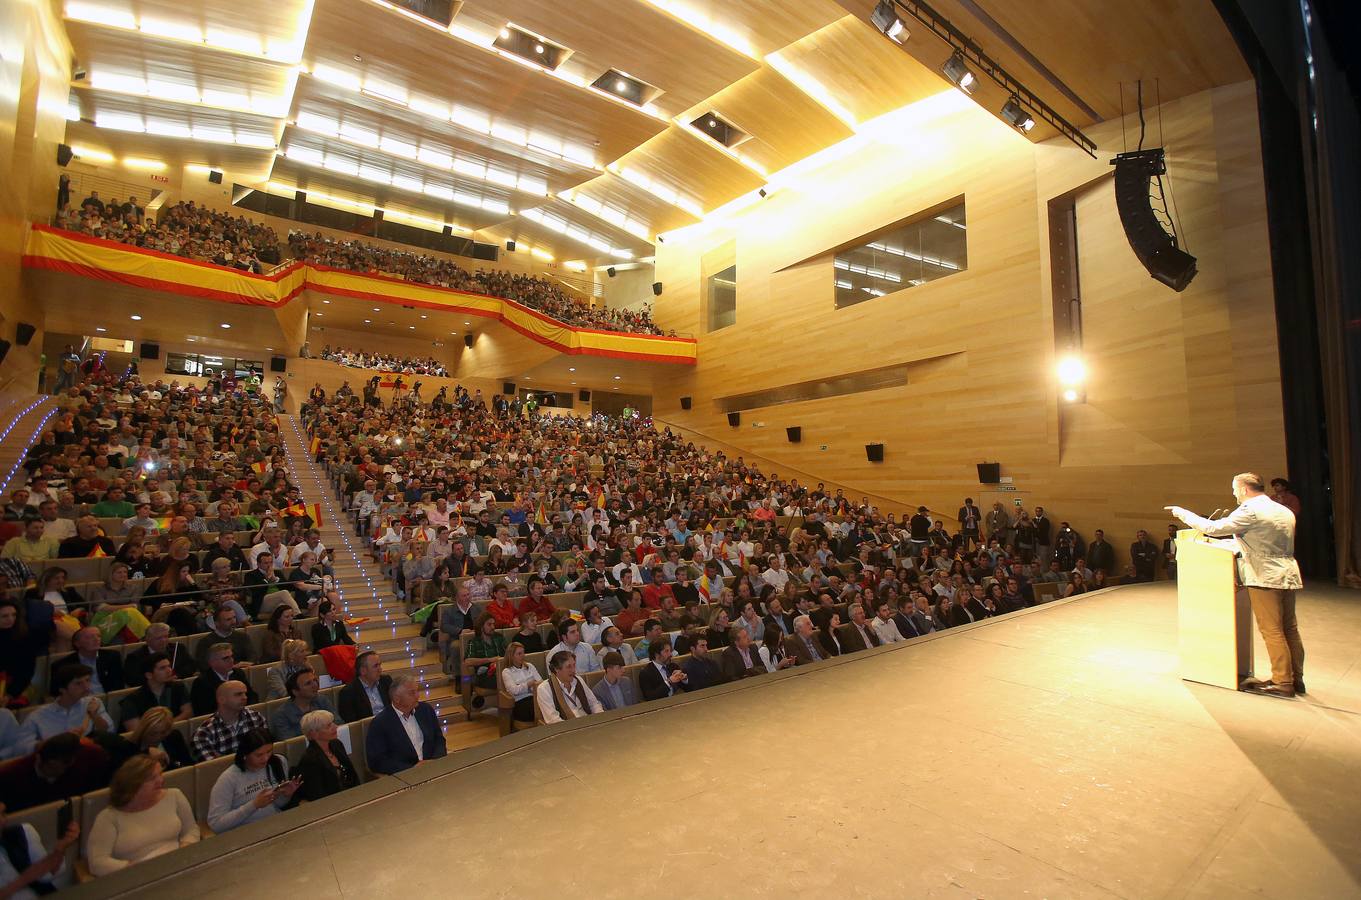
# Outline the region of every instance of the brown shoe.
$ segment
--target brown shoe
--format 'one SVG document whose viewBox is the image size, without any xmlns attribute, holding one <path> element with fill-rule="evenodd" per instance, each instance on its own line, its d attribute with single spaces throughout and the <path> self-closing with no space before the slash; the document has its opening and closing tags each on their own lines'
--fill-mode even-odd
<svg viewBox="0 0 1361 900">
<path fill-rule="evenodd" d="M 1283 685 L 1267 682 L 1248 688 L 1248 691 L 1265 695 L 1287 698 L 1294 698 L 1296 695 L 1296 688 L 1292 685 Z"/>
<path fill-rule="evenodd" d="M 1305 684 L 1302 678 L 1297 677 L 1294 682 L 1294 687 L 1296 694 L 1303 695 L 1307 693 Z"/>
</svg>

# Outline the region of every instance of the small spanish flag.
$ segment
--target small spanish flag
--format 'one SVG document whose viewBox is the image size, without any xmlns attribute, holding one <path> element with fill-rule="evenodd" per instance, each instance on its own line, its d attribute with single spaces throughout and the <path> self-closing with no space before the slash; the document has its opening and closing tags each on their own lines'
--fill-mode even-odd
<svg viewBox="0 0 1361 900">
<path fill-rule="evenodd" d="M 262 475 L 268 471 L 268 464 L 263 460 L 251 464 L 250 468 L 256 473 Z"/>
<path fill-rule="evenodd" d="M 535 516 L 535 523 L 539 525 L 547 525 L 548 521 L 545 508 L 543 502 L 540 501 L 537 508 Z"/>
<path fill-rule="evenodd" d="M 171 517 L 158 517 L 154 519 L 158 530 L 169 530 L 171 522 Z"/>
<path fill-rule="evenodd" d="M 97 543 L 89 554 L 87 554 L 87 558 L 104 558 L 109 555 L 103 550 L 102 545 Z"/>
<path fill-rule="evenodd" d="M 596 506 L 601 509 L 605 509 L 607 501 L 605 492 L 602 489 L 596 498 Z"/>
<path fill-rule="evenodd" d="M 301 503 L 296 503 L 288 506 L 282 511 L 284 516 L 297 517 L 302 517 L 307 515 L 307 509 L 305 505 Z"/>
<path fill-rule="evenodd" d="M 316 436 L 313 436 L 309 444 L 309 456 L 315 457 L 318 451 L 320 444 L 320 438 Z"/>
<path fill-rule="evenodd" d="M 317 503 L 313 503 L 308 507 L 308 511 L 313 523 L 313 527 L 318 528 L 323 527 L 323 519 L 321 509 L 321 504 Z"/>
</svg>

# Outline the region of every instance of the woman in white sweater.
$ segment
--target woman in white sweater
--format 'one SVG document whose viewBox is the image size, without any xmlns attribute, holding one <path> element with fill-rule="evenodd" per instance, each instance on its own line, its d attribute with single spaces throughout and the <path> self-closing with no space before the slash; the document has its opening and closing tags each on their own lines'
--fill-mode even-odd
<svg viewBox="0 0 1361 900">
<path fill-rule="evenodd" d="M 103 876 L 198 841 L 200 833 L 187 798 L 177 788 L 165 789 L 161 763 L 149 756 L 140 753 L 126 761 L 113 776 L 110 788 L 110 805 L 97 815 L 88 837 L 86 852 L 89 869 L 94 876 Z"/>
<path fill-rule="evenodd" d="M 220 775 L 211 792 L 207 821 L 213 832 L 220 833 L 269 817 L 289 805 L 301 782 L 300 778 L 287 779 L 284 757 L 273 754 L 273 739 L 267 730 L 253 729 L 242 734 L 239 740 L 234 763 Z"/>
<path fill-rule="evenodd" d="M 515 701 L 513 717 L 521 721 L 534 722 L 533 701 L 534 689 L 542 679 L 537 669 L 525 663 L 525 648 L 519 641 L 510 643 L 501 668 L 502 687 Z"/>
</svg>

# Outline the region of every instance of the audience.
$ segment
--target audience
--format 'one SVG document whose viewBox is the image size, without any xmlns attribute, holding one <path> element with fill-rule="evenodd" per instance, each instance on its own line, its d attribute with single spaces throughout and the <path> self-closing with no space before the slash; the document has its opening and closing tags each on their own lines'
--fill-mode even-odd
<svg viewBox="0 0 1361 900">
<path fill-rule="evenodd" d="M 432 759 L 441 758 L 447 754 L 446 742 L 433 707 L 418 698 L 419 683 L 412 676 L 400 674 L 392 677 L 388 706 L 375 716 L 369 726 L 366 737 L 367 764 L 371 771 L 381 774 L 395 774 Z"/>
<path fill-rule="evenodd" d="M 549 655 L 548 662 L 550 671 L 549 676 L 536 687 L 535 694 L 539 717 L 546 725 L 604 711 L 601 702 L 587 687 L 583 679 L 576 674 L 576 656 L 570 650 L 560 650 Z"/>
<path fill-rule="evenodd" d="M 55 221 L 57 227 L 129 245 L 260 274 L 267 265 L 272 266 L 280 261 L 277 235 L 272 229 L 240 216 L 232 216 L 188 201 L 177 203 L 160 211 L 157 221 L 149 221 L 136 206 L 134 197 L 128 204 L 120 204 L 115 199 L 103 204 L 93 193 L 78 206 L 59 211 Z"/>
<path fill-rule="evenodd" d="M 325 710 L 317 709 L 303 715 L 300 724 L 301 733 L 306 737 L 307 745 L 295 771 L 299 784 L 301 799 L 311 801 L 357 786 L 361 781 L 344 745 L 338 737 L 336 717 Z"/>
<path fill-rule="evenodd" d="M 91 875 L 103 876 L 198 841 L 201 835 L 188 800 L 179 789 L 165 789 L 161 763 L 149 756 L 137 755 L 123 763 L 114 775 L 110 786 L 109 805 L 97 815 L 87 839 L 86 856 Z"/>
<path fill-rule="evenodd" d="M 288 778 L 285 758 L 274 753 L 274 741 L 268 731 L 261 727 L 251 727 L 242 733 L 234 749 L 234 764 L 222 772 L 212 788 L 206 822 L 214 832 L 220 833 L 267 818 L 290 805 L 300 785 L 299 777 Z"/>
</svg>

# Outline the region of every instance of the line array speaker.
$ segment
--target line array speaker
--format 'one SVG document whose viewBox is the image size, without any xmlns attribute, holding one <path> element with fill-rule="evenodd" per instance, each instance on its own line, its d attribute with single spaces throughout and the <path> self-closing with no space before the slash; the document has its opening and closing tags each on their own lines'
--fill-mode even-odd
<svg viewBox="0 0 1361 900">
<path fill-rule="evenodd" d="M 1151 180 L 1166 173 L 1164 148 L 1144 150 L 1118 154 L 1110 163 L 1115 166 L 1115 194 L 1121 223 L 1133 252 L 1153 278 L 1179 292 L 1184 291 L 1197 273 L 1197 259 L 1180 248 L 1174 236 L 1168 234 L 1154 212 L 1150 197 Z"/>
</svg>

